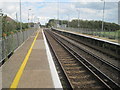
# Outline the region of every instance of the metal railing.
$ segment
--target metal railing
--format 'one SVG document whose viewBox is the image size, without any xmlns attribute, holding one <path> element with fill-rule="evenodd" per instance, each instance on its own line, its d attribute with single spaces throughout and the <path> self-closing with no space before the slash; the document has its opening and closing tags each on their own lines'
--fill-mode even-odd
<svg viewBox="0 0 120 90">
<path fill-rule="evenodd" d="M 13 54 L 14 49 L 15 50 L 26 40 L 38 29 L 36 28 L 32 28 L 32 29 L 24 31 L 18 32 L 17 32 L 6 37 L 0 39 L 0 63 L 7 58 L 8 58 L 8 57 L 12 52 Z"/>
</svg>

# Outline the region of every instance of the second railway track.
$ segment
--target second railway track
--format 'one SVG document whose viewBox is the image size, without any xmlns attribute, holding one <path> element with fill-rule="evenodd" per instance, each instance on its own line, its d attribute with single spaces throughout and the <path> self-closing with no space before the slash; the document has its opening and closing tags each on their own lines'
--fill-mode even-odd
<svg viewBox="0 0 120 90">
<path fill-rule="evenodd" d="M 64 43 L 61 42 L 59 37 L 54 35 L 53 34 L 53 33 L 48 30 L 44 30 L 48 41 L 52 48 L 57 58 L 59 63 L 63 70 L 72 88 L 95 88 L 100 89 L 107 88 L 111 89 L 116 88 L 120 88 L 118 87 L 120 86 L 115 83 L 111 81 L 112 80 L 108 78 L 102 73 L 91 64 L 89 62 L 85 62 L 87 61 L 81 56 L 75 52 L 74 51 L 69 45 L 69 43 L 67 43 L 67 47 Z"/>
</svg>

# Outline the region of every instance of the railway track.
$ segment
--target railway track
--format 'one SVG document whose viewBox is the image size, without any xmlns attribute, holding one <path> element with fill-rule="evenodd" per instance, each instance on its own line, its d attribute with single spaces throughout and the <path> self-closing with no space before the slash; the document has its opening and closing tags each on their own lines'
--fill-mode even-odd
<svg viewBox="0 0 120 90">
<path fill-rule="evenodd" d="M 58 34 L 55 34 L 59 37 L 61 37 L 66 45 L 68 44 L 72 44 L 70 46 L 70 48 L 74 49 L 74 51 L 75 51 L 79 54 L 86 59 L 101 71 L 105 74 L 107 75 L 105 76 L 108 76 L 111 80 L 112 78 L 113 83 L 114 81 L 115 83 L 120 85 L 120 81 L 119 83 L 120 79 L 119 77 L 120 75 L 120 69 L 112 64 L 108 62 L 105 62 L 107 61 L 103 59 L 99 56 L 97 56 L 93 53 L 92 53 L 85 49 L 82 49 L 84 48 L 80 46 L 80 43 L 77 43 L 77 42 L 65 37 Z"/>
<path fill-rule="evenodd" d="M 119 56 L 120 49 L 119 45 L 117 46 L 116 47 L 116 43 L 114 47 L 113 45 L 111 49 L 111 44 L 108 43 L 108 45 L 106 41 L 106 43 L 103 44 L 105 45 L 101 44 L 101 40 L 100 42 L 95 42 L 93 39 L 93 42 L 91 42 L 92 38 L 91 41 L 89 37 L 85 39 L 89 39 L 88 40 L 84 40 L 82 36 L 80 36 L 80 37 L 76 35 L 75 37 L 75 34 L 68 33 L 63 31 L 63 32 L 58 30 L 52 29 L 54 31 L 68 38 L 70 38 L 70 39 L 75 41 L 81 44 L 82 46 L 83 44 L 85 48 L 85 46 L 91 48 L 92 52 L 94 49 L 96 53 L 97 50 L 98 53 L 97 54 L 101 53 L 102 54 L 109 57 L 109 60 L 111 58 L 117 61 L 119 61 L 120 57 Z M 98 39 L 97 41 L 99 41 Z"/>
<path fill-rule="evenodd" d="M 112 79 L 119 84 L 120 84 L 119 80 L 120 72 L 120 68 L 115 66 L 115 65 L 112 64 L 107 61 L 109 60 L 106 60 L 97 55 L 96 55 L 90 51 L 85 49 L 84 47 L 83 49 L 83 45 L 81 48 L 81 43 L 79 43 L 73 40 L 72 41 L 70 37 L 70 39 L 56 33 L 53 34 L 55 34 L 63 38 L 61 39 L 64 39 L 64 43 L 67 44 L 71 43 L 71 48 L 72 48 L 78 53 L 88 60 L 89 62 L 93 64 L 104 73 Z M 76 47 L 73 47 L 74 46 Z"/>
<path fill-rule="evenodd" d="M 101 53 L 101 56 L 107 56 L 107 58 L 105 58 L 110 60 L 104 60 L 102 61 L 105 63 L 110 64 L 114 67 L 114 68 L 119 69 L 120 69 L 119 64 L 117 66 L 116 63 L 120 63 L 118 58 L 116 57 L 111 56 L 109 53 L 105 53 L 104 51 L 101 50 L 103 49 L 99 50 L 99 49 L 94 47 L 94 45 L 89 45 L 91 44 L 87 45 L 88 44 L 83 42 L 85 41 L 79 41 L 81 40 L 77 39 L 74 37 L 67 35 L 61 34 L 64 36 L 80 44 L 81 45 L 82 45 L 86 48 L 88 48 L 88 50 L 84 50 L 86 49 L 83 50 L 92 55 L 96 52 L 98 55 L 93 55 L 100 58 L 101 58 L 101 61 L 103 57 L 100 57 L 99 56 Z M 114 64 L 115 62 L 114 66 L 113 63 L 111 64 L 110 61 L 112 62 L 113 61 L 115 61 Z M 112 61 L 110 59 L 111 57 L 112 59 Z M 117 48 L 116 47 L 116 49 L 117 49 Z M 114 53 L 115 55 L 115 52 Z M 119 57 L 119 56 L 118 55 L 118 57 Z"/>
<path fill-rule="evenodd" d="M 49 43 L 53 50 L 55 55 L 56 55 L 58 61 L 64 72 L 64 73 L 68 80 L 72 88 L 95 88 L 99 89 L 108 88 L 110 89 L 115 88 L 119 88 L 119 85 L 118 85 L 113 81 L 97 69 L 94 65 L 89 62 L 82 56 L 78 53 L 76 53 L 74 49 L 71 47 L 69 42 L 65 42 L 65 40 L 61 39 L 62 38 L 54 34 L 48 30 L 44 30 L 45 32 L 45 34 Z"/>
</svg>

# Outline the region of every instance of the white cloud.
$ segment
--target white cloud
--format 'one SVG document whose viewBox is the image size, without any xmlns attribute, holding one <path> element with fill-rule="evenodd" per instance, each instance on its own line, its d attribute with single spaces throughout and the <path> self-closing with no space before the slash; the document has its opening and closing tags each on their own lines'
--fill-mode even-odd
<svg viewBox="0 0 120 90">
<path fill-rule="evenodd" d="M 45 0 L 43 0 L 21 0 L 21 2 L 41 2 Z M 20 2 L 20 0 L 0 0 L 0 2 Z"/>
<path fill-rule="evenodd" d="M 37 21 L 39 17 L 40 22 L 43 24 L 44 24 L 51 18 L 57 18 L 57 11 L 58 13 L 57 3 L 53 2 L 55 3 L 46 3 L 40 2 L 42 3 L 35 2 L 31 2 L 27 3 L 26 2 L 22 3 L 22 20 L 25 22 L 29 21 L 28 20 L 28 9 L 33 9 L 30 12 L 30 20 L 33 19 L 34 16 L 36 22 Z M 81 5 L 80 10 L 80 17 L 81 19 L 96 20 L 100 20 L 102 19 L 102 7 L 100 7 L 101 9 L 96 9 L 96 5 L 90 4 L 88 2 L 86 3 L 82 3 L 80 4 L 84 5 L 84 9 Z M 68 14 L 70 20 L 74 18 L 78 18 L 78 14 L 77 10 L 76 3 L 71 2 L 73 3 L 60 3 L 59 10 L 59 18 L 62 19 L 67 19 L 68 21 Z M 10 16 L 15 19 L 16 18 L 15 16 L 17 12 L 18 15 L 18 19 L 19 17 L 19 4 L 18 2 L 14 3 L 16 2 L 3 2 L 1 3 L 0 4 L 0 8 L 2 8 L 4 13 Z M 114 5 L 116 4 L 111 4 L 113 5 L 109 8 L 111 9 L 106 9 L 105 14 L 105 20 L 112 22 L 116 22 L 117 20 L 117 16 L 116 18 L 117 12 L 117 6 Z M 108 7 L 111 5 L 106 5 L 106 7 Z M 88 7 L 88 5 L 91 6 L 93 7 Z"/>
<path fill-rule="evenodd" d="M 62 2 L 85 2 L 83 3 L 90 2 L 101 2 L 103 0 L 21 0 L 21 2 L 59 2 L 57 1 Z M 20 2 L 20 0 L 0 0 L 0 2 Z M 104 0 L 107 2 L 118 2 L 120 0 Z"/>
<path fill-rule="evenodd" d="M 0 9 L 2 9 L 3 13 L 9 15 L 7 16 L 12 16 L 12 18 L 15 18 L 15 13 L 18 13 L 19 11 L 18 3 L 7 3 L 3 2 L 1 3 L 0 4 Z"/>
<path fill-rule="evenodd" d="M 71 2 L 101 2 L 103 0 L 68 0 Z M 105 0 L 105 2 L 119 2 L 119 0 Z"/>
</svg>

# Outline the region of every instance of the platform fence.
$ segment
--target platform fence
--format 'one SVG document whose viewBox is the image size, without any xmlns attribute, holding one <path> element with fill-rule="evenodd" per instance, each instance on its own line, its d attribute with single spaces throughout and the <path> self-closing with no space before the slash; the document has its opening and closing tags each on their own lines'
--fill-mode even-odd
<svg viewBox="0 0 120 90">
<path fill-rule="evenodd" d="M 32 28 L 32 29 L 19 32 L 17 32 L 6 37 L 4 37 L 0 38 L 0 64 L 4 59 L 5 61 L 12 52 L 13 54 L 14 49 L 15 50 L 26 40 L 38 29 L 36 28 Z"/>
<path fill-rule="evenodd" d="M 119 41 L 120 39 L 120 31 L 118 31 L 114 32 L 110 30 L 108 31 L 104 30 L 104 31 L 96 29 L 80 28 L 73 28 L 69 27 L 71 28 L 65 27 L 67 28 L 61 27 L 57 28 L 59 27 L 56 28 L 69 31 L 76 32 L 84 34 L 91 35 L 95 36 L 102 37 L 115 40 Z"/>
</svg>

